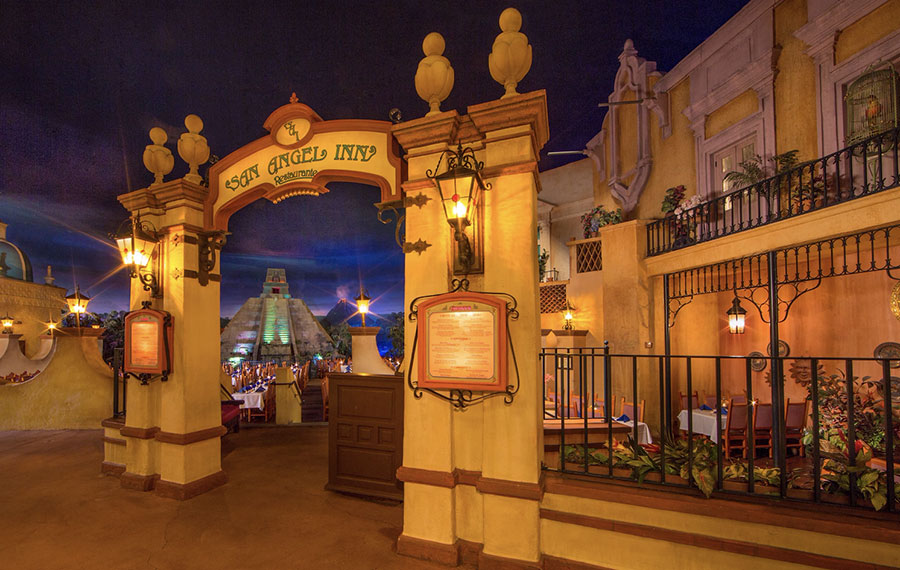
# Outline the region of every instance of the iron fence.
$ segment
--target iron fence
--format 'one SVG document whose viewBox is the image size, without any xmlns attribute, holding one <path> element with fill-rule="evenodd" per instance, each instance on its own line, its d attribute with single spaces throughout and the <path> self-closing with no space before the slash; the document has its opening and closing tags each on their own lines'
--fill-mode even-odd
<svg viewBox="0 0 900 570">
<path fill-rule="evenodd" d="M 126 378 L 124 374 L 124 348 L 115 348 L 113 351 L 112 363 L 113 385 L 113 417 L 120 417 L 124 418 L 126 413 L 127 393 L 127 385 Z"/>
<path fill-rule="evenodd" d="M 900 184 L 900 167 L 898 163 L 898 144 L 900 140 L 900 128 L 894 128 L 823 157 L 800 164 L 786 171 L 751 185 L 715 198 L 679 214 L 654 221 L 647 226 L 648 256 L 656 255 L 790 218 L 896 187 Z"/>
<path fill-rule="evenodd" d="M 883 516 L 896 517 L 900 507 L 897 489 L 900 479 L 900 407 L 900 377 L 891 376 L 892 371 L 900 373 L 900 358 L 780 357 L 610 354 L 607 347 L 572 349 L 544 349 L 540 355 L 543 377 L 545 464 L 547 470 L 610 479 L 633 480 L 645 484 L 699 489 L 705 496 L 747 496 L 876 510 Z"/>
</svg>

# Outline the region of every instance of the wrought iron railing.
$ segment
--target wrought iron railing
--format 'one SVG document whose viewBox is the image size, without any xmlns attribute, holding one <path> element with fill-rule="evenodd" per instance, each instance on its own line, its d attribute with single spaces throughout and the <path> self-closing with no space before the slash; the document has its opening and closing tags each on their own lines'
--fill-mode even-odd
<svg viewBox="0 0 900 570">
<path fill-rule="evenodd" d="M 748 496 L 820 504 L 833 504 L 878 511 L 881 516 L 900 518 L 900 464 L 900 397 L 900 378 L 891 378 L 892 369 L 900 368 L 900 358 L 767 357 L 610 354 L 606 348 L 546 349 L 540 354 L 544 383 L 545 470 L 609 479 L 630 480 L 652 485 L 694 488 L 709 496 Z M 753 379 L 766 367 L 777 372 L 766 377 L 783 379 L 769 390 L 755 391 Z M 806 397 L 783 398 L 785 381 L 799 384 L 789 391 Z M 701 396 L 698 386 L 709 391 Z M 558 437 L 550 444 L 549 433 Z"/>
<path fill-rule="evenodd" d="M 900 166 L 898 162 L 898 144 L 900 140 L 900 129 L 895 128 L 823 157 L 802 164 L 754 184 L 715 198 L 682 213 L 654 221 L 647 226 L 648 255 L 653 256 L 783 220 L 886 190 L 900 185 Z"/>
<path fill-rule="evenodd" d="M 127 393 L 127 385 L 126 378 L 124 374 L 124 348 L 115 348 L 113 351 L 112 365 L 113 383 L 113 417 L 119 417 L 124 418 L 126 413 Z"/>
</svg>

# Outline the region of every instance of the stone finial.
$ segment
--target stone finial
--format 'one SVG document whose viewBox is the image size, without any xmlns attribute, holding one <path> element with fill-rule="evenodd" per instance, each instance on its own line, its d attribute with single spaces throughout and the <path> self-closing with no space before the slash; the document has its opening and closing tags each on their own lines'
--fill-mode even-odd
<svg viewBox="0 0 900 570">
<path fill-rule="evenodd" d="M 145 166 L 150 172 L 154 174 L 155 179 L 151 186 L 162 184 L 164 176 L 172 171 L 174 164 L 174 158 L 170 150 L 164 146 L 168 138 L 166 133 L 161 127 L 153 127 L 149 133 L 150 138 L 153 144 L 146 146 L 143 155 L 143 162 Z"/>
<path fill-rule="evenodd" d="M 51 285 L 55 282 L 55 278 L 52 274 L 52 269 L 51 265 L 47 265 L 47 272 L 44 278 L 44 281 L 46 285 Z"/>
<path fill-rule="evenodd" d="M 201 184 L 202 178 L 198 172 L 199 165 L 203 164 L 209 159 L 210 153 L 210 149 L 207 143 L 207 139 L 198 133 L 203 129 L 203 123 L 200 117 L 191 113 L 185 118 L 184 123 L 189 132 L 181 134 L 177 144 L 177 148 L 180 156 L 189 166 L 189 172 L 183 179 L 196 184 Z"/>
<path fill-rule="evenodd" d="M 507 8 L 500 15 L 499 22 L 502 32 L 495 39 L 489 59 L 489 67 L 492 78 L 505 87 L 505 93 L 501 98 L 517 95 L 516 86 L 524 77 L 530 69 L 532 61 L 532 49 L 528 42 L 527 36 L 519 31 L 522 24 L 522 17 L 519 11 L 514 8 Z"/>
<path fill-rule="evenodd" d="M 418 95 L 429 104 L 430 109 L 426 116 L 440 113 L 440 103 L 448 97 L 454 85 L 454 71 L 449 61 L 443 54 L 445 47 L 445 41 L 441 34 L 432 31 L 423 40 L 422 47 L 425 57 L 419 62 L 415 77 L 415 84 Z"/>
</svg>

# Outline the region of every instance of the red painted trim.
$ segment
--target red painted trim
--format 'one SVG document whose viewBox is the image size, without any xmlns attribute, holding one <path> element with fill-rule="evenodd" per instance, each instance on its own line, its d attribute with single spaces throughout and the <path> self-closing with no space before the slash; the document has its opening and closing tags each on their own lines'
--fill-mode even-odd
<svg viewBox="0 0 900 570">
<path fill-rule="evenodd" d="M 583 515 L 541 508 L 540 515 L 542 519 L 636 536 L 736 554 L 836 570 L 880 570 L 888 567 L 875 564 L 771 546 L 735 540 L 718 538 L 698 534 Z"/>
<path fill-rule="evenodd" d="M 414 483 L 449 488 L 455 487 L 457 482 L 455 473 L 409 467 L 405 466 L 400 466 L 396 471 L 397 479 L 405 483 Z"/>
<path fill-rule="evenodd" d="M 402 555 L 431 561 L 450 566 L 457 566 L 459 563 L 459 552 L 457 544 L 447 544 L 411 537 L 404 535 L 399 535 L 397 542 L 397 553 Z"/>
<path fill-rule="evenodd" d="M 544 494 L 541 483 L 529 483 L 481 477 L 477 481 L 476 487 L 479 492 L 483 493 L 529 500 L 540 500 Z"/>
</svg>

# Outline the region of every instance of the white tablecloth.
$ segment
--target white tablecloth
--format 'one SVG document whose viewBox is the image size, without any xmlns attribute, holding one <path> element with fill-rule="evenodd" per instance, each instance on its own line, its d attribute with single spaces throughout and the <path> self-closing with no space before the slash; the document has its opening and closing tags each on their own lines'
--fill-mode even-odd
<svg viewBox="0 0 900 570">
<path fill-rule="evenodd" d="M 249 393 L 235 393 L 231 395 L 234 400 L 242 400 L 241 409 L 247 409 L 254 408 L 264 410 L 265 397 L 265 392 L 251 392 Z"/>
<path fill-rule="evenodd" d="M 638 422 L 638 443 L 643 445 L 644 444 L 652 444 L 652 439 L 649 428 L 647 424 L 642 422 Z M 623 424 L 633 428 L 634 424 L 634 421 L 630 421 L 626 422 L 622 422 Z"/>
<path fill-rule="evenodd" d="M 712 441 L 716 442 L 718 436 L 716 428 L 716 412 L 712 410 L 708 411 L 706 410 L 694 409 L 692 412 L 692 426 L 694 434 L 703 434 L 708 436 Z M 677 417 L 679 421 L 681 431 L 688 431 L 688 421 L 687 410 L 681 410 Z M 727 420 L 727 415 L 723 414 L 721 418 L 721 425 L 723 430 L 725 429 Z"/>
</svg>

